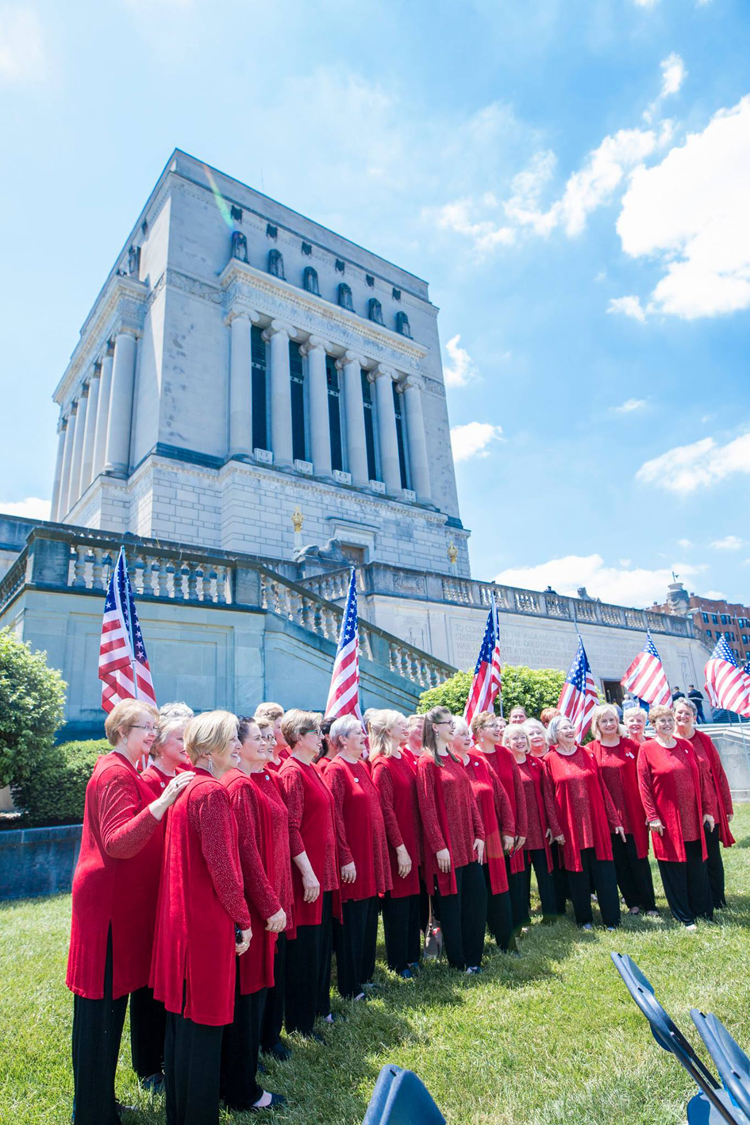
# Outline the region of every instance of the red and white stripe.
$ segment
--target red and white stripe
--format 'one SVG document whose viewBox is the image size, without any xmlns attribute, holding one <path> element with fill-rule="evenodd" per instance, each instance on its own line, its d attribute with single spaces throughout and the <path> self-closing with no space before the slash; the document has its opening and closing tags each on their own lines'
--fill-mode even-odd
<svg viewBox="0 0 750 1125">
<path fill-rule="evenodd" d="M 736 665 L 713 655 L 704 668 L 707 690 L 712 707 L 731 711 L 743 717 L 750 718 L 750 676 Z"/>
<path fill-rule="evenodd" d="M 651 705 L 669 705 L 671 695 L 668 683 L 661 660 L 644 649 L 632 662 L 621 681 L 622 686 L 633 695 Z"/>
</svg>

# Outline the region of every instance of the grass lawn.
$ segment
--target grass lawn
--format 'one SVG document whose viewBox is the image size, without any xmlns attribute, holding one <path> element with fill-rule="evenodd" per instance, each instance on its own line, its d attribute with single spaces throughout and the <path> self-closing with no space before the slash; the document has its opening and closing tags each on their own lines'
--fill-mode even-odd
<svg viewBox="0 0 750 1125">
<path fill-rule="evenodd" d="M 744 1047 L 750 1046 L 750 806 L 741 806 L 732 825 L 739 844 L 725 855 L 729 908 L 691 934 L 668 919 L 662 897 L 663 920 L 625 918 L 620 932 L 583 934 L 568 920 L 544 930 L 536 921 L 522 943 L 522 958 L 511 960 L 488 946 L 485 974 L 472 978 L 454 974 L 444 965 L 428 964 L 417 982 L 396 981 L 379 962 L 379 997 L 366 1005 L 340 1004 L 348 1021 L 327 1031 L 328 1046 L 291 1040 L 295 1056 L 287 1064 L 268 1064 L 267 1087 L 287 1095 L 289 1106 L 275 1114 L 225 1116 L 227 1121 L 274 1120 L 290 1125 L 352 1125 L 361 1121 L 380 1066 L 389 1061 L 414 1070 L 423 1078 L 451 1125 L 607 1125 L 627 1117 L 628 1125 L 660 1125 L 685 1121 L 685 1103 L 694 1090 L 681 1068 L 657 1047 L 609 959 L 611 949 L 629 953 L 649 976 L 661 1001 L 696 1044 L 701 1043 L 688 1015 L 691 1005 L 717 1013 Z M 0 916 L 0 1122 L 16 1125 L 54 1125 L 69 1122 L 72 1091 L 69 1057 L 72 999 L 64 985 L 70 906 L 69 895 L 3 905 Z M 163 1101 L 141 1092 L 130 1066 L 127 1023 L 116 1084 L 121 1101 L 138 1107 L 138 1114 L 125 1114 L 124 1125 L 164 1121 Z"/>
</svg>

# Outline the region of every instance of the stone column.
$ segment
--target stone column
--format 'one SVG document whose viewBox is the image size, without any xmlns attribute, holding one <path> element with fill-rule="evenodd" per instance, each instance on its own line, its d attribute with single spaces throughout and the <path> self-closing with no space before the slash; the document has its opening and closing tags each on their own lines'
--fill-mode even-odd
<svg viewBox="0 0 750 1125">
<path fill-rule="evenodd" d="M 251 324 L 256 315 L 243 312 L 231 314 L 228 318 L 231 333 L 230 350 L 229 438 L 229 457 L 252 455 L 252 379 Z"/>
<path fill-rule="evenodd" d="M 79 491 L 82 496 L 92 481 L 93 461 L 93 454 L 97 420 L 98 403 L 100 391 L 100 381 L 101 365 L 98 361 L 94 366 L 89 387 L 89 393 L 84 435 L 82 464 Z"/>
<path fill-rule="evenodd" d="M 105 355 L 101 362 L 101 373 L 92 464 L 92 481 L 102 472 L 105 464 L 107 436 L 110 403 L 113 361 L 113 345 L 108 344 Z"/>
<path fill-rule="evenodd" d="M 311 454 L 315 473 L 320 476 L 331 477 L 332 470 L 326 363 L 327 342 L 319 337 L 311 336 L 303 347 L 303 352 L 308 358 L 308 374 Z"/>
<path fill-rule="evenodd" d="M 376 389 L 381 461 L 383 479 L 388 493 L 395 494 L 402 491 L 395 412 L 393 397 L 393 382 L 395 378 L 395 370 L 380 364 L 373 373 Z"/>
<path fill-rule="evenodd" d="M 72 508 L 80 496 L 80 484 L 83 453 L 83 444 L 87 411 L 88 395 L 88 387 L 84 385 L 78 398 L 76 428 L 70 475 L 70 487 L 68 497 L 68 508 Z"/>
<path fill-rule="evenodd" d="M 105 471 L 127 477 L 129 468 L 132 416 L 137 344 L 134 330 L 120 329 L 115 338 L 111 391 L 107 433 Z"/>
<path fill-rule="evenodd" d="M 58 444 L 54 475 L 52 498 L 51 502 L 50 519 L 56 521 L 58 517 L 65 446 L 66 440 L 67 420 L 61 415 L 58 426 Z"/>
<path fill-rule="evenodd" d="M 407 435 L 413 487 L 419 501 L 427 502 L 431 501 L 430 477 L 422 405 L 422 380 L 415 376 L 411 375 L 403 382 L 406 407 Z"/>
<path fill-rule="evenodd" d="M 263 338 L 270 341 L 271 359 L 271 433 L 274 464 L 281 467 L 291 467 L 293 458 L 289 340 L 296 337 L 295 329 L 284 322 L 274 320 L 264 333 Z"/>
<path fill-rule="evenodd" d="M 60 493 L 57 514 L 57 521 L 61 522 L 65 517 L 70 507 L 69 500 L 71 468 L 75 438 L 76 420 L 76 406 L 74 402 L 70 408 L 66 421 L 65 442 L 61 475 Z"/>
<path fill-rule="evenodd" d="M 360 487 L 367 486 L 369 480 L 361 379 L 361 369 L 365 361 L 361 355 L 347 351 L 342 359 L 337 361 L 344 374 L 344 392 L 346 417 L 348 462 L 353 484 Z"/>
</svg>

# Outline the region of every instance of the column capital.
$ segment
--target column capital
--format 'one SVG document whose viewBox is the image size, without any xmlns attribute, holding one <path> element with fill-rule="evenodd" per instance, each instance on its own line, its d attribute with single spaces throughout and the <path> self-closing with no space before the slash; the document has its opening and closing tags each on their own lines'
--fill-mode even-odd
<svg viewBox="0 0 750 1125">
<path fill-rule="evenodd" d="M 352 363 L 358 363 L 360 367 L 366 367 L 367 363 L 367 359 L 361 354 L 351 350 L 347 350 L 341 360 L 342 367 Z"/>
<path fill-rule="evenodd" d="M 421 376 L 413 373 L 409 373 L 399 383 L 399 389 L 406 390 L 410 388 L 415 388 L 421 391 L 424 389 L 424 381 Z"/>
<path fill-rule="evenodd" d="M 280 320 L 274 319 L 268 327 L 264 330 L 263 335 L 264 340 L 269 340 L 275 335 L 284 333 L 291 339 L 296 339 L 297 335 L 297 331 L 290 323 Z"/>
<path fill-rule="evenodd" d="M 95 379 L 100 378 L 101 374 L 102 362 L 103 362 L 101 358 L 97 358 L 93 363 L 90 378 Z"/>
<path fill-rule="evenodd" d="M 224 318 L 224 323 L 228 326 L 236 319 L 246 320 L 251 324 L 257 323 L 259 319 L 259 314 L 252 308 L 243 308 L 231 309 Z"/>
<path fill-rule="evenodd" d="M 376 382 L 382 378 L 388 378 L 395 382 L 398 377 L 395 369 L 385 364 L 377 364 L 368 374 L 371 381 Z"/>
<path fill-rule="evenodd" d="M 142 330 L 136 326 L 124 324 L 120 324 L 117 328 L 114 334 L 115 340 L 121 336 L 131 336 L 137 341 L 142 335 Z"/>
<path fill-rule="evenodd" d="M 88 398 L 89 392 L 89 383 L 87 378 L 82 382 L 80 392 L 79 398 Z"/>
<path fill-rule="evenodd" d="M 321 337 L 312 335 L 301 346 L 301 351 L 303 355 L 307 355 L 314 350 L 319 349 L 326 353 L 331 346 L 329 341 Z"/>
</svg>

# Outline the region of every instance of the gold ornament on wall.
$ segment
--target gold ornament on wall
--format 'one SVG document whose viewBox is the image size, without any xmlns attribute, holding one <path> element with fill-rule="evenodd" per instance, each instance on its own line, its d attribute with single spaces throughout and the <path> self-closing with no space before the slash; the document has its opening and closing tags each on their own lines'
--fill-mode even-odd
<svg viewBox="0 0 750 1125">
<path fill-rule="evenodd" d="M 451 565 L 454 566 L 457 564 L 458 556 L 458 549 L 455 543 L 452 541 L 448 544 L 447 553 Z"/>
<path fill-rule="evenodd" d="M 304 517 L 298 505 L 291 515 L 291 520 L 295 534 L 300 534 L 302 529 Z"/>
</svg>

